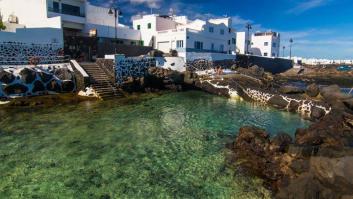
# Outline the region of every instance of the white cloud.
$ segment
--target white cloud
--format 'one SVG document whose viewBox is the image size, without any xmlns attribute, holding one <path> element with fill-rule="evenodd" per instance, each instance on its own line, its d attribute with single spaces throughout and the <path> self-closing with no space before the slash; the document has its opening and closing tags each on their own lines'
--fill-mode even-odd
<svg viewBox="0 0 353 199">
<path fill-rule="evenodd" d="M 162 0 L 130 0 L 130 3 L 137 5 L 141 4 L 145 4 L 146 5 L 150 8 L 152 8 L 157 9 L 161 7 Z"/>
<path fill-rule="evenodd" d="M 287 11 L 288 13 L 299 14 L 312 9 L 326 5 L 330 0 L 306 0 L 302 2 L 301 1 L 298 5 L 293 8 L 292 8 Z"/>
</svg>

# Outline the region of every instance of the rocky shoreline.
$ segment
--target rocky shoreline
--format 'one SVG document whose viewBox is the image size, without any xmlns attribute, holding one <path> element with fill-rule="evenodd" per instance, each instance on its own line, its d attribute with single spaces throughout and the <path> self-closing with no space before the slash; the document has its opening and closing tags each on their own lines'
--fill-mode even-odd
<svg viewBox="0 0 353 199">
<path fill-rule="evenodd" d="M 284 198 L 349 198 L 353 197 L 353 173 L 351 169 L 353 165 L 353 97 L 342 93 L 339 86 L 335 85 L 320 88 L 315 84 L 309 85 L 305 90 L 294 86 L 288 85 L 283 81 L 278 81 L 270 74 L 266 73 L 258 67 L 254 67 L 247 69 L 240 69 L 238 74 L 211 78 L 203 77 L 192 78 L 195 86 L 207 92 L 228 97 L 240 97 L 246 100 L 259 102 L 285 111 L 296 112 L 305 118 L 315 122 L 306 129 L 296 129 L 295 139 L 283 132 L 272 138 L 265 130 L 254 127 L 246 126 L 240 129 L 238 135 L 233 143 L 228 146 L 233 152 L 226 160 L 228 166 L 236 169 L 240 169 L 263 179 L 265 187 L 272 191 L 274 198 Z"/>
</svg>

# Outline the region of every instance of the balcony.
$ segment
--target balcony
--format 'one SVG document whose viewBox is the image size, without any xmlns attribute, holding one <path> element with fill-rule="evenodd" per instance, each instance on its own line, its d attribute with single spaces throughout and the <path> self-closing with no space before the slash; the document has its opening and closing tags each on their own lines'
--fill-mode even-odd
<svg viewBox="0 0 353 199">
<path fill-rule="evenodd" d="M 85 14 L 80 12 L 68 10 L 60 9 L 55 9 L 51 7 L 48 7 L 48 12 L 51 12 L 61 14 L 74 16 L 79 17 L 83 17 L 84 19 L 85 15 Z"/>
</svg>

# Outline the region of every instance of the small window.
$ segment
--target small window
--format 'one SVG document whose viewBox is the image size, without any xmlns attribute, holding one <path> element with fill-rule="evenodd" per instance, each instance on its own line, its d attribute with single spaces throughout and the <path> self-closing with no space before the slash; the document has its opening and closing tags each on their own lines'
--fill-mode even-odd
<svg viewBox="0 0 353 199">
<path fill-rule="evenodd" d="M 231 43 L 231 40 L 228 40 L 228 45 L 232 44 Z"/>
<path fill-rule="evenodd" d="M 177 43 L 177 48 L 183 48 L 184 47 L 183 40 L 177 40 L 176 45 Z"/>
<path fill-rule="evenodd" d="M 194 45 L 195 49 L 202 50 L 203 48 L 203 42 L 197 41 L 195 41 Z"/>
<path fill-rule="evenodd" d="M 264 46 L 268 46 L 269 43 L 268 42 L 264 42 Z"/>
<path fill-rule="evenodd" d="M 144 46 L 144 41 L 142 40 L 140 41 L 139 42 L 140 46 Z"/>
<path fill-rule="evenodd" d="M 224 44 L 220 45 L 220 50 L 219 48 L 220 52 L 224 52 L 224 45 L 222 45 Z"/>
<path fill-rule="evenodd" d="M 225 32 L 224 29 L 221 29 L 220 32 L 221 35 L 224 35 Z"/>
<path fill-rule="evenodd" d="M 136 42 L 132 41 L 131 44 L 132 45 L 136 45 Z"/>
<path fill-rule="evenodd" d="M 233 32 L 232 31 L 231 27 L 230 29 L 229 27 L 229 33 Z"/>
<path fill-rule="evenodd" d="M 264 57 L 265 55 L 267 58 L 268 54 L 269 53 L 264 53 Z"/>
<path fill-rule="evenodd" d="M 57 2 L 53 2 L 53 11 L 55 12 L 59 12 L 59 3 Z"/>
<path fill-rule="evenodd" d="M 275 57 L 277 55 L 274 53 L 272 53 L 272 57 Z"/>
<path fill-rule="evenodd" d="M 148 23 L 148 29 L 151 29 L 152 27 L 151 23 Z"/>
<path fill-rule="evenodd" d="M 234 38 L 232 38 L 232 44 L 236 44 L 236 39 Z"/>
<path fill-rule="evenodd" d="M 277 46 L 276 43 L 273 43 L 272 46 L 273 47 L 275 48 Z"/>
<path fill-rule="evenodd" d="M 140 30 L 141 29 L 141 25 L 137 25 L 137 30 Z"/>
<path fill-rule="evenodd" d="M 209 27 L 209 32 L 212 33 L 214 32 L 214 27 Z"/>
<path fill-rule="evenodd" d="M 211 45 L 211 49 L 212 51 L 215 50 L 215 46 L 213 42 Z"/>
<path fill-rule="evenodd" d="M 232 54 L 232 52 L 233 51 L 229 50 L 228 54 Z"/>
</svg>

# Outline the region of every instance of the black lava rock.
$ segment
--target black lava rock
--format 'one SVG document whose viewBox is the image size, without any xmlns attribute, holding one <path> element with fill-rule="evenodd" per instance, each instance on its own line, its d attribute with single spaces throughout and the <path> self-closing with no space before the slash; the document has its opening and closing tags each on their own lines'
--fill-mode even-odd
<svg viewBox="0 0 353 199">
<path fill-rule="evenodd" d="M 35 71 L 28 68 L 23 68 L 25 69 L 21 70 L 20 75 L 21 75 L 21 79 L 24 83 L 29 84 L 31 84 L 36 78 L 36 73 Z"/>
<path fill-rule="evenodd" d="M 59 83 L 55 80 L 51 80 L 47 85 L 47 90 L 59 93 L 60 91 L 61 93 L 61 87 Z"/>
<path fill-rule="evenodd" d="M 38 81 L 35 81 L 33 85 L 34 85 L 33 89 L 32 90 L 33 93 L 44 91 L 45 91 L 45 87 L 43 83 L 41 81 L 37 80 Z"/>
<path fill-rule="evenodd" d="M 49 82 L 53 77 L 53 75 L 48 73 L 43 72 L 39 72 L 41 73 L 38 73 L 42 81 L 45 83 Z"/>
<path fill-rule="evenodd" d="M 4 71 L 6 70 L 0 69 L 0 82 L 7 84 L 8 84 L 12 83 L 15 79 L 15 76 L 11 73 Z"/>
<path fill-rule="evenodd" d="M 10 85 L 4 87 L 4 91 L 7 95 L 20 94 L 26 93 L 28 90 L 27 86 L 26 86 L 22 84 L 17 84 L 19 83 Z"/>
<path fill-rule="evenodd" d="M 73 81 L 69 80 L 66 80 L 62 82 L 62 91 L 65 92 L 73 92 L 75 88 L 75 85 Z"/>
</svg>

